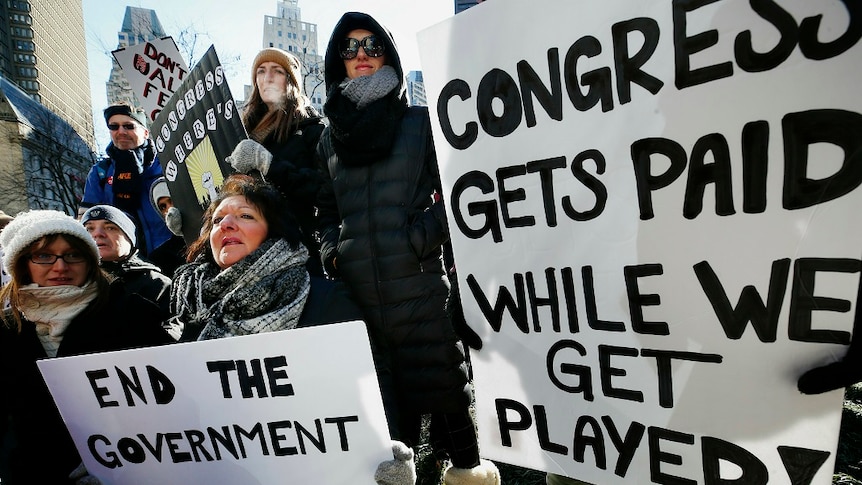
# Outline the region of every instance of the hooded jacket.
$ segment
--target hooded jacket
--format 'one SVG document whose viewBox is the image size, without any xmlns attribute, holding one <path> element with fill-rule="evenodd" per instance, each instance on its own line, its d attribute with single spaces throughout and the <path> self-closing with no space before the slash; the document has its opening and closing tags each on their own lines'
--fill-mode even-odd
<svg viewBox="0 0 862 485">
<path fill-rule="evenodd" d="M 427 108 L 406 108 L 402 82 L 383 99 L 371 103 L 385 103 L 388 108 L 380 111 L 388 115 L 375 121 L 380 130 L 392 130 L 395 134 L 390 146 L 380 156 L 360 158 L 361 162 L 345 163 L 333 142 L 341 117 L 330 116 L 330 125 L 324 131 L 317 151 L 330 177 L 320 191 L 318 203 L 321 232 L 321 257 L 329 274 L 342 277 L 365 316 L 388 414 L 393 406 L 411 412 L 461 412 L 469 405 L 470 395 L 463 350 L 444 308 L 449 289 L 441 257 L 441 246 L 449 239 L 442 204 L 433 202 L 432 194 L 440 188 Z M 339 86 L 347 74 L 338 52 L 338 43 L 352 30 L 362 28 L 384 39 L 386 60 L 403 79 L 400 59 L 391 34 L 371 17 L 362 13 L 348 12 L 337 23 L 326 50 L 325 79 L 329 95 L 324 111 L 349 109 L 351 102 L 340 95 Z M 358 152 L 367 151 L 375 140 L 368 140 L 369 144 L 350 144 L 347 149 Z M 363 116 L 353 105 L 354 113 L 336 113 L 351 119 Z"/>
</svg>

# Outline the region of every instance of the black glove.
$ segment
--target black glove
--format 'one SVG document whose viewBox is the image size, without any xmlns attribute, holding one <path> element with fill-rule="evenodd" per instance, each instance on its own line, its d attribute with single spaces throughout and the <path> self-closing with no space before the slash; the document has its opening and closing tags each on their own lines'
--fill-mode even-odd
<svg viewBox="0 0 862 485">
<path fill-rule="evenodd" d="M 451 272 L 450 283 L 451 289 L 447 301 L 446 308 L 455 331 L 459 338 L 468 346 L 476 350 L 480 350 L 483 346 L 483 342 L 477 333 L 470 328 L 465 319 L 461 302 L 459 288 L 457 278 L 453 271 Z"/>
<path fill-rule="evenodd" d="M 840 360 L 805 372 L 799 379 L 797 384 L 799 391 L 805 394 L 818 394 L 838 389 L 842 389 L 862 380 L 862 344 L 857 336 L 858 331 L 854 331 L 851 343 L 845 356 Z"/>
<path fill-rule="evenodd" d="M 862 304 L 862 283 L 860 287 L 857 297 L 853 336 L 847 352 L 843 358 L 839 361 L 807 371 L 798 379 L 797 388 L 804 394 L 818 394 L 838 389 L 842 389 L 862 380 L 862 340 L 862 336 L 857 336 L 862 330 L 862 312 L 859 311 Z"/>
</svg>

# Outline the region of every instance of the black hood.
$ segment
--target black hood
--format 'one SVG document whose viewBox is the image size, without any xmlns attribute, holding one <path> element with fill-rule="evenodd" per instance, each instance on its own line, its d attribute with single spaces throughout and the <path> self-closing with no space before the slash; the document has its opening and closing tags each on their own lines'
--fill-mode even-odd
<svg viewBox="0 0 862 485">
<path fill-rule="evenodd" d="M 366 29 L 384 40 L 386 64 L 394 67 L 399 79 L 398 93 L 403 89 L 403 72 L 399 55 L 391 32 L 367 14 L 359 12 L 348 12 L 343 15 L 334 28 L 326 49 L 325 58 L 325 77 L 326 93 L 330 92 L 333 86 L 340 84 L 346 77 L 346 71 L 344 63 L 339 54 L 338 45 L 341 40 L 346 37 L 349 32 L 356 29 Z"/>
</svg>

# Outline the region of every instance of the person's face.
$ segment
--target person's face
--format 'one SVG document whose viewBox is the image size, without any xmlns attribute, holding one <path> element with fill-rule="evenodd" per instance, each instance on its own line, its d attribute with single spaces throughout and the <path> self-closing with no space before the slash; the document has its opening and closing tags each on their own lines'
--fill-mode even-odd
<svg viewBox="0 0 862 485">
<path fill-rule="evenodd" d="M 172 202 L 172 197 L 160 197 L 157 201 L 157 206 L 160 213 L 164 217 L 169 209 L 174 206 Z"/>
<path fill-rule="evenodd" d="M 231 196 L 223 200 L 214 211 L 212 218 L 213 225 L 209 237 L 213 257 L 220 268 L 225 269 L 254 251 L 266 240 L 268 233 L 268 224 L 262 213 L 242 196 Z"/>
<path fill-rule="evenodd" d="M 84 226 L 96 242 L 102 260 L 112 262 L 118 261 L 129 256 L 132 250 L 132 246 L 130 241 L 120 227 L 111 222 L 104 220 L 90 220 L 85 223 Z"/>
<path fill-rule="evenodd" d="M 271 109 L 282 101 L 286 94 L 288 82 L 288 74 L 284 67 L 274 62 L 267 61 L 260 64 L 257 69 L 255 75 L 255 82 L 262 100 Z"/>
<path fill-rule="evenodd" d="M 368 56 L 363 47 L 360 47 L 355 58 L 343 60 L 346 70 L 348 79 L 354 79 L 358 77 L 372 75 L 385 64 L 386 55 L 375 57 Z M 362 29 L 351 30 L 347 35 L 347 38 L 352 38 L 360 41 L 366 37 L 374 34 L 372 32 Z"/>
<path fill-rule="evenodd" d="M 143 145 L 149 136 L 149 131 L 143 126 L 131 117 L 121 114 L 115 114 L 108 119 L 108 126 L 113 144 L 118 148 L 122 150 L 130 150 Z"/>
<path fill-rule="evenodd" d="M 89 267 L 86 262 L 68 263 L 60 257 L 52 264 L 38 264 L 32 262 L 32 258 L 28 256 L 28 267 L 31 281 L 41 287 L 71 285 L 80 287 L 86 283 Z M 61 235 L 50 244 L 32 253 L 32 255 L 42 254 L 62 256 L 69 254 L 79 254 Z"/>
</svg>

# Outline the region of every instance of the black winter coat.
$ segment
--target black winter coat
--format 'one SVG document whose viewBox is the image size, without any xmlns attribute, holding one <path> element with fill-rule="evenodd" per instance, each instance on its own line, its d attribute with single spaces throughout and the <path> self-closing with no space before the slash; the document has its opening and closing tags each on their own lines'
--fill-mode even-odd
<svg viewBox="0 0 862 485">
<path fill-rule="evenodd" d="M 315 205 L 318 192 L 325 180 L 325 176 L 316 161 L 316 148 L 324 127 L 321 117 L 315 116 L 301 122 L 294 133 L 283 144 L 278 144 L 270 138 L 262 144 L 272 153 L 273 157 L 266 179 L 278 188 L 289 205 L 289 208 L 300 227 L 303 237 L 303 243 L 309 251 L 309 261 L 306 267 L 312 276 L 323 276 L 319 255 L 319 244 L 316 237 L 317 223 L 315 213 Z"/>
<path fill-rule="evenodd" d="M 321 190 L 318 204 L 321 229 L 321 257 L 328 272 L 343 279 L 363 312 L 369 332 L 385 399 L 394 397 L 399 408 L 413 412 L 463 412 L 469 404 L 470 396 L 463 349 L 444 308 L 449 288 L 441 256 L 441 246 L 449 239 L 442 203 L 432 204 L 432 194 L 440 186 L 427 109 L 414 107 L 407 110 L 401 121 L 390 156 L 362 166 L 348 166 L 341 162 L 333 149 L 328 127 L 324 132 L 317 151 L 327 167 L 330 179 Z M 392 374 L 391 390 L 382 377 Z M 336 258 L 337 270 L 331 263 Z"/>
<path fill-rule="evenodd" d="M 81 462 L 72 440 L 37 367 L 36 361 L 48 358 L 35 332 L 35 324 L 24 321 L 21 333 L 0 323 L 0 387 L 2 394 L 0 401 L 0 441 L 2 448 L 0 455 L 0 482 L 4 485 L 37 484 L 42 485 L 71 484 L 67 477 Z M 86 354 L 162 344 L 172 342 L 161 328 L 158 309 L 154 304 L 134 295 L 127 296 L 121 283 L 115 281 L 111 286 L 111 295 L 108 303 L 98 310 L 92 304 L 74 319 L 67 328 L 58 350 L 58 357 Z"/>
<path fill-rule="evenodd" d="M 138 294 L 143 298 L 156 304 L 162 311 L 160 321 L 167 320 L 170 316 L 170 303 L 171 279 L 162 273 L 160 268 L 151 263 L 140 258 L 136 253 L 126 260 L 118 262 L 112 262 L 102 261 L 101 267 L 115 278 L 121 280 L 128 294 Z"/>
</svg>

